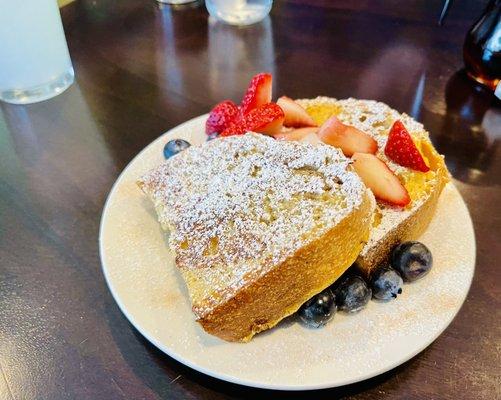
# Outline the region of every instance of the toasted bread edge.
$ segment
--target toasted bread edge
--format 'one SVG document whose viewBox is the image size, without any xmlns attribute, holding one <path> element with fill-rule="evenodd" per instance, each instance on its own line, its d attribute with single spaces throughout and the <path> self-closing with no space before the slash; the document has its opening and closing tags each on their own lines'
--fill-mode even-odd
<svg viewBox="0 0 501 400">
<path fill-rule="evenodd" d="M 363 200 L 359 207 L 319 238 L 298 250 L 295 254 L 273 268 L 266 274 L 242 289 L 233 297 L 217 307 L 198 321 L 207 332 L 228 341 L 236 341 L 247 342 L 257 333 L 275 326 L 281 320 L 297 311 L 303 303 L 333 283 L 355 260 L 368 238 L 374 205 L 374 200 L 370 193 L 365 193 Z"/>
<path fill-rule="evenodd" d="M 426 230 L 434 215 L 437 207 L 438 201 L 443 189 L 450 179 L 449 173 L 445 164 L 444 159 L 434 148 L 431 142 L 424 149 L 425 155 L 429 161 L 431 169 L 437 171 L 437 182 L 427 199 L 421 204 L 419 208 L 393 230 L 388 231 L 386 235 L 373 245 L 365 254 L 361 255 L 357 258 L 357 263 L 364 274 L 369 277 L 374 270 L 382 264 L 388 262 L 392 249 L 399 243 L 405 241 L 418 239 L 421 234 Z"/>
</svg>

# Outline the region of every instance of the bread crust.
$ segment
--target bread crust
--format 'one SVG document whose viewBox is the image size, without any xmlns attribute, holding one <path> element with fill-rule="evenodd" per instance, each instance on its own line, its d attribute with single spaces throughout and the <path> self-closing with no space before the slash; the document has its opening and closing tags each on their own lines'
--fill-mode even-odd
<svg viewBox="0 0 501 400">
<path fill-rule="evenodd" d="M 297 311 L 304 302 L 336 281 L 355 260 L 368 238 L 374 203 L 372 196 L 367 192 L 360 206 L 322 236 L 300 249 L 293 255 L 261 277 L 240 290 L 234 297 L 218 306 L 211 312 L 198 321 L 208 333 L 229 341 L 238 341 L 247 342 L 257 333 L 275 326 L 279 321 Z"/>
<path fill-rule="evenodd" d="M 239 280 L 238 290 L 224 297 L 215 291 L 201 300 L 194 298 L 194 294 L 206 293 L 196 284 L 199 272 L 177 256 L 176 261 L 190 292 L 194 311 L 198 321 L 207 332 L 228 341 L 248 341 L 257 333 L 275 326 L 279 321 L 297 311 L 302 304 L 337 280 L 356 260 L 363 272 L 368 276 L 380 264 L 386 262 L 393 247 L 399 242 L 416 238 L 423 233 L 433 216 L 441 193 L 445 185 L 449 180 L 449 175 L 442 156 L 438 154 L 424 132 L 421 139 L 423 142 L 422 151 L 435 175 L 432 186 L 407 214 L 403 214 L 396 225 L 386 231 L 382 228 L 383 236 L 369 242 L 375 205 L 374 197 L 367 189 L 363 195 L 361 203 L 340 221 L 320 236 L 305 244 L 282 262 L 283 258 L 275 261 L 276 265 L 271 265 L 261 261 L 262 265 L 267 265 L 266 272 L 261 274 L 256 271 L 245 273 Z M 143 190 L 150 195 L 159 182 L 146 186 L 139 182 Z M 162 204 L 152 198 L 156 206 L 160 218 L 165 212 L 158 208 Z M 385 112 L 396 113 L 385 105 Z M 233 263 L 222 263 L 229 269 Z M 245 248 L 247 243 L 240 243 L 239 248 Z M 193 258 L 189 257 L 184 260 L 192 263 Z M 170 226 L 166 226 L 164 221 L 163 228 L 175 229 Z M 274 238 L 270 236 L 265 243 L 269 243 Z M 323 99 L 333 103 L 334 99 Z M 173 251 L 178 250 L 174 242 Z M 376 103 L 380 109 L 382 103 Z"/>
<path fill-rule="evenodd" d="M 435 183 L 431 189 L 429 195 L 415 211 L 393 229 L 389 230 L 383 237 L 368 248 L 357 258 L 357 263 L 361 270 L 368 277 L 380 265 L 388 262 L 391 251 L 398 243 L 405 241 L 417 239 L 427 228 L 435 213 L 439 198 L 442 191 L 445 186 L 450 180 L 448 171 L 444 162 L 444 158 L 434 149 L 431 142 L 421 149 L 428 160 L 430 169 L 436 172 L 436 178 Z"/>
<path fill-rule="evenodd" d="M 340 151 L 326 145 L 314 145 L 277 140 L 258 134 L 250 133 L 245 135 L 226 138 L 191 147 L 149 172 L 138 181 L 139 186 L 152 200 L 163 228 L 169 230 L 169 245 L 176 255 L 175 261 L 189 292 L 193 311 L 198 321 L 208 333 L 229 341 L 248 341 L 256 333 L 270 328 L 295 311 L 310 298 L 334 282 L 354 261 L 368 239 L 375 206 L 374 196 L 364 185 Z"/>
<path fill-rule="evenodd" d="M 435 150 L 424 127 L 409 116 L 392 109 L 383 103 L 370 100 L 348 99 L 337 99 L 325 97 L 318 97 L 314 99 L 301 99 L 297 101 L 304 107 L 318 113 L 318 107 L 325 107 L 317 116 L 316 122 L 320 124 L 332 115 L 336 115 L 344 122 L 354 126 L 371 135 L 378 141 L 379 149 L 378 156 L 389 164 L 390 169 L 406 169 L 389 161 L 382 150 L 387 141 L 387 133 L 394 121 L 398 119 L 402 120 L 414 135 L 413 139 L 419 142 L 421 146 L 421 150 L 434 174 L 433 182 L 430 188 L 418 198 L 414 199 L 408 208 L 401 213 L 401 217 L 396 223 L 391 220 L 386 212 L 386 205 L 380 203 L 381 209 L 381 220 L 371 233 L 370 238 L 357 260 L 360 270 L 368 277 L 380 265 L 388 261 L 392 248 L 400 242 L 417 239 L 425 230 L 433 217 L 442 190 L 449 180 L 449 175 L 442 156 Z"/>
</svg>

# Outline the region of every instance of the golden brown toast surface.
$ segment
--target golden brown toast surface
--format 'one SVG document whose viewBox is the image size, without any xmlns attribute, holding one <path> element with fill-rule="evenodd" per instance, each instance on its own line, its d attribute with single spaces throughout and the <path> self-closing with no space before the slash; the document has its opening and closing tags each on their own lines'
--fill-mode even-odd
<svg viewBox="0 0 501 400">
<path fill-rule="evenodd" d="M 374 206 L 373 196 L 362 183 L 340 151 L 330 146 L 281 141 L 259 134 L 248 134 L 213 140 L 201 146 L 194 146 L 171 158 L 142 178 L 138 183 L 155 205 L 161 225 L 170 231 L 169 242 L 176 255 L 176 263 L 187 285 L 195 315 L 206 331 L 227 340 L 249 340 L 255 333 L 273 326 L 283 318 L 293 313 L 309 298 L 334 282 L 354 261 L 368 237 Z"/>
<path fill-rule="evenodd" d="M 395 207 L 378 201 L 370 236 L 368 242 L 362 250 L 357 262 L 367 274 L 380 264 L 386 261 L 392 248 L 399 242 L 418 238 L 428 225 L 434 213 L 438 199 L 443 188 L 449 180 L 449 175 L 442 156 L 437 153 L 429 139 L 429 135 L 422 125 L 404 113 L 400 113 L 383 103 L 370 100 L 346 99 L 340 100 L 324 97 L 312 99 L 297 100 L 307 111 L 319 125 L 331 116 L 336 115 L 343 123 L 354 126 L 375 138 L 378 143 L 378 155 L 397 176 L 406 188 L 411 198 L 411 202 L 406 208 Z M 426 173 L 412 170 L 394 163 L 384 153 L 384 149 L 390 128 L 397 119 L 402 120 L 431 170 Z"/>
</svg>

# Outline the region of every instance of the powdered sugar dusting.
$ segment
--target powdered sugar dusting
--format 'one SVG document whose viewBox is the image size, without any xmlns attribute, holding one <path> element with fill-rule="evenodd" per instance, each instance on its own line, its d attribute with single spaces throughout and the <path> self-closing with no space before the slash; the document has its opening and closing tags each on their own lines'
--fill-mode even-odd
<svg viewBox="0 0 501 400">
<path fill-rule="evenodd" d="M 249 343 L 228 343 L 208 334 L 195 322 L 188 297 L 171 252 L 166 249 L 164 237 L 148 200 L 137 188 L 136 179 L 162 161 L 162 148 L 168 140 L 181 137 L 193 143 L 204 142 L 204 126 L 207 116 L 202 116 L 161 137 L 137 157 L 122 174 L 109 197 L 103 215 L 100 238 L 103 268 L 112 293 L 129 320 L 138 330 L 163 351 L 181 362 L 210 375 L 242 384 L 279 389 L 309 389 L 337 386 L 364 379 L 385 371 L 407 360 L 434 340 L 449 323 L 459 309 L 466 295 L 474 269 L 475 257 L 475 242 L 471 221 L 460 195 L 452 184 L 448 184 L 442 193 L 436 213 L 426 233 L 419 239 L 429 247 L 433 254 L 434 266 L 430 273 L 420 281 L 404 286 L 403 294 L 390 303 L 370 302 L 367 308 L 355 315 L 338 314 L 323 329 L 309 330 L 290 318 L 271 330 L 259 334 Z"/>
<path fill-rule="evenodd" d="M 365 188 L 355 173 L 350 171 L 350 162 L 339 150 L 327 145 L 312 145 L 298 142 L 278 141 L 263 135 L 250 133 L 246 135 L 217 139 L 200 146 L 193 146 L 159 166 L 142 178 L 141 185 L 154 201 L 161 224 L 170 230 L 169 244 L 176 254 L 176 262 L 184 276 L 195 289 L 190 294 L 195 313 L 201 317 L 219 303 L 230 297 L 250 280 L 255 279 L 336 224 L 360 205 Z"/>
<path fill-rule="evenodd" d="M 398 119 L 402 121 L 414 140 L 429 140 L 429 134 L 421 124 L 405 113 L 400 113 L 383 103 L 372 100 L 363 100 L 351 98 L 339 100 L 334 98 L 320 96 L 314 99 L 303 99 L 296 101 L 304 107 L 324 104 L 337 107 L 341 110 L 337 116 L 343 123 L 353 126 L 372 136 L 378 142 L 378 149 L 377 156 L 387 164 L 396 175 L 400 175 L 411 172 L 411 170 L 391 161 L 384 153 L 389 131 L 393 123 Z M 381 214 L 381 223 L 372 229 L 368 242 L 360 254 L 364 255 L 389 232 L 416 212 L 427 199 L 430 194 L 426 194 L 415 200 L 405 209 L 378 202 L 378 208 Z"/>
</svg>

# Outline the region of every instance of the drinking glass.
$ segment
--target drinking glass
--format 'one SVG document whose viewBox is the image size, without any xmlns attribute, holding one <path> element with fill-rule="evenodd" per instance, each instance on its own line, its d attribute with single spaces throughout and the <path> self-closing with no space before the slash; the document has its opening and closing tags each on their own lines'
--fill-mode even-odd
<svg viewBox="0 0 501 400">
<path fill-rule="evenodd" d="M 165 4 L 175 5 L 179 5 L 183 4 L 192 3 L 197 1 L 199 0 L 157 0 L 157 2 Z"/>
<path fill-rule="evenodd" d="M 249 25 L 263 20 L 269 13 L 271 9 L 273 1 L 271 0 L 205 0 L 206 6 L 211 16 L 217 19 L 232 25 Z"/>
<path fill-rule="evenodd" d="M 67 89 L 74 82 L 74 73 L 63 29 L 60 15 L 56 0 L 0 0 L 0 100 L 16 104 L 24 104 L 37 102 L 53 97 Z"/>
</svg>

